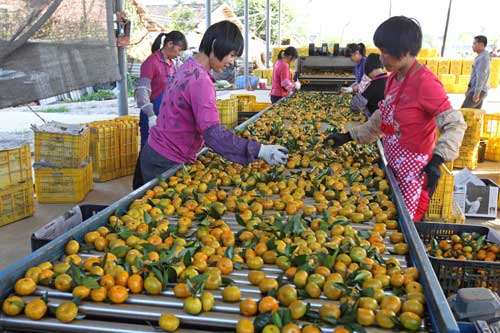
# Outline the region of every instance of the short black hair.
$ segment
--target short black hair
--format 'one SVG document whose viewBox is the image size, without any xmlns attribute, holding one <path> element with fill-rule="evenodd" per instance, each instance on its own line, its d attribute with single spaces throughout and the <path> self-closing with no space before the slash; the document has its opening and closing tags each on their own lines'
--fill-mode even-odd
<svg viewBox="0 0 500 333">
<path fill-rule="evenodd" d="M 422 31 L 420 25 L 416 19 L 410 18 L 403 16 L 394 16 L 383 22 L 376 30 L 373 37 L 374 44 L 380 49 L 399 59 L 409 53 L 411 56 L 417 56 L 422 46 Z"/>
<path fill-rule="evenodd" d="M 486 48 L 487 44 L 487 37 L 483 35 L 479 35 L 474 37 L 474 39 L 477 41 L 475 42 L 483 43 Z"/>
<path fill-rule="evenodd" d="M 244 42 L 241 32 L 235 24 L 226 20 L 211 25 L 205 32 L 199 47 L 199 51 L 205 53 L 208 57 L 213 50 L 213 52 L 217 59 L 221 60 L 233 51 L 236 52 L 237 57 L 243 54 Z"/>
<path fill-rule="evenodd" d="M 278 54 L 278 59 L 282 59 L 284 54 L 284 56 L 289 56 L 293 59 L 297 59 L 298 57 L 298 52 L 296 48 L 292 46 L 290 46 L 285 49 L 286 50 L 281 50 Z"/>
<path fill-rule="evenodd" d="M 351 43 L 347 45 L 346 50 L 346 56 L 351 57 L 349 56 L 353 55 L 357 50 L 363 57 L 366 56 L 366 48 L 364 44 L 365 43 Z"/>
<path fill-rule="evenodd" d="M 378 54 L 372 53 L 368 55 L 366 59 L 364 71 L 367 76 L 375 69 L 379 68 L 383 68 L 383 65 L 380 59 L 380 55 Z"/>
</svg>

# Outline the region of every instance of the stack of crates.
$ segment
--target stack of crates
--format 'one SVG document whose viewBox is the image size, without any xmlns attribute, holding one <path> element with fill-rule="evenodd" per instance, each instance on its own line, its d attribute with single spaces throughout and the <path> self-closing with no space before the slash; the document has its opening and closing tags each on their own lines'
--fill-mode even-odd
<svg viewBox="0 0 500 333">
<path fill-rule="evenodd" d="M 446 92 L 452 92 L 455 86 L 455 81 L 456 79 L 454 74 L 441 74 L 440 73 L 439 78 L 444 87 Z"/>
<path fill-rule="evenodd" d="M 438 75 L 439 63 L 439 58 L 427 58 L 427 62 L 426 65 L 430 71 L 434 73 L 436 75 Z"/>
<path fill-rule="evenodd" d="M 467 90 L 469 81 L 470 79 L 470 75 L 459 75 L 456 80 L 456 84 L 454 86 L 453 93 L 461 94 L 465 94 Z"/>
<path fill-rule="evenodd" d="M 490 71 L 489 84 L 490 88 L 496 88 L 499 86 L 500 74 L 500 58 L 492 58 L 490 66 Z"/>
<path fill-rule="evenodd" d="M 442 165 L 441 168 L 441 176 L 438 182 L 437 187 L 432 197 L 430 202 L 424 219 L 427 221 L 440 221 L 442 222 L 451 220 L 452 214 L 453 199 L 454 183 L 454 176 L 446 166 Z"/>
<path fill-rule="evenodd" d="M 484 112 L 483 110 L 475 109 L 469 109 L 465 108 L 460 110 L 462 113 L 467 126 L 467 127 L 459 153 L 459 157 L 454 162 L 454 168 L 464 168 L 473 169 L 477 166 L 479 143 L 481 136 Z"/>
<path fill-rule="evenodd" d="M 462 70 L 462 59 L 451 59 L 450 62 L 449 70 L 449 74 L 451 74 L 455 75 L 456 81 L 456 83 L 458 83 L 458 79 L 461 74 Z"/>
<path fill-rule="evenodd" d="M 272 80 L 273 70 L 272 68 L 266 68 L 264 69 L 255 69 L 253 73 L 253 75 L 261 79 L 263 79 L 267 80 L 267 84 L 269 85 L 272 84 Z"/>
<path fill-rule="evenodd" d="M 34 214 L 34 198 L 30 147 L 28 143 L 24 142 L 0 142 L 0 226 L 14 222 Z"/>
<path fill-rule="evenodd" d="M 123 116 L 110 120 L 97 121 L 89 123 L 90 133 L 90 154 L 92 158 L 93 170 L 93 177 L 95 181 L 102 182 L 128 175 L 133 174 L 138 157 L 140 141 L 139 138 L 139 120 L 137 116 Z"/>
<path fill-rule="evenodd" d="M 441 58 L 440 60 L 439 58 L 438 69 L 438 75 L 445 74 L 449 74 L 450 72 L 450 60 Z"/>
<path fill-rule="evenodd" d="M 473 59 L 463 59 L 462 62 L 462 68 L 461 75 L 468 75 L 470 76 L 472 69 Z"/>
<path fill-rule="evenodd" d="M 35 185 L 37 200 L 41 203 L 76 203 L 82 201 L 93 187 L 92 174 L 92 165 L 89 152 L 90 136 L 90 132 L 86 126 L 76 125 L 69 125 L 53 122 L 35 129 Z"/>
<path fill-rule="evenodd" d="M 486 160 L 495 161 L 500 161 L 500 113 L 493 113 L 491 114 L 485 114 L 483 122 L 483 129 L 481 137 L 484 139 L 488 140 L 486 148 L 485 157 Z"/>
<path fill-rule="evenodd" d="M 251 103 L 256 102 L 256 97 L 255 95 L 247 94 L 232 94 L 230 99 L 234 99 L 238 101 L 238 112 L 252 112 L 251 109 Z"/>
<path fill-rule="evenodd" d="M 219 112 L 220 117 L 220 121 L 222 125 L 229 129 L 232 129 L 237 126 L 238 122 L 238 99 L 232 98 L 227 99 L 223 100 L 220 99 L 216 101 L 217 108 Z"/>
<path fill-rule="evenodd" d="M 121 177 L 133 174 L 134 173 L 136 164 L 139 157 L 140 143 L 139 118 L 138 116 L 122 116 L 114 119 L 118 127 L 119 138 L 120 170 L 119 176 Z"/>
</svg>

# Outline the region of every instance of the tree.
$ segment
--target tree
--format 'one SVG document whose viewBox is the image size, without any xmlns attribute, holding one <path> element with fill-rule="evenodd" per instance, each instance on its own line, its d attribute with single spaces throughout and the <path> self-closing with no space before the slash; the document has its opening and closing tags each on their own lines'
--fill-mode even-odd
<svg viewBox="0 0 500 333">
<path fill-rule="evenodd" d="M 250 30 L 254 31 L 256 36 L 265 40 L 266 34 L 266 0 L 249 0 L 249 24 Z M 287 5 L 285 1 L 282 1 L 281 34 L 282 40 L 290 36 L 290 32 L 293 32 L 291 23 L 295 14 L 294 10 Z M 278 31 L 277 27 L 278 23 L 278 0 L 270 0 L 271 10 L 271 42 L 277 45 Z M 243 21 L 244 11 L 244 0 L 215 0 L 213 3 L 213 9 L 217 8 L 224 3 L 228 4 L 239 18 Z"/>
<path fill-rule="evenodd" d="M 195 11 L 191 8 L 186 6 L 176 6 L 169 14 L 169 20 L 167 26 L 169 31 L 173 30 L 177 30 L 182 32 L 186 32 L 191 31 L 195 29 L 197 25 L 197 15 Z"/>
</svg>

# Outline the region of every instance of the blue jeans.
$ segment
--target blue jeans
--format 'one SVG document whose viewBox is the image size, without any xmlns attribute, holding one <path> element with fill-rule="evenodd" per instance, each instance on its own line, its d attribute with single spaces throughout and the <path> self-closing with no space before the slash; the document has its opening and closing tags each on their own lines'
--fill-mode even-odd
<svg viewBox="0 0 500 333">
<path fill-rule="evenodd" d="M 179 165 L 181 163 L 174 162 L 167 159 L 158 153 L 147 144 L 143 148 L 140 155 L 140 165 L 143 179 L 144 183 L 148 182 L 158 176 L 162 174 L 166 171 Z"/>
</svg>

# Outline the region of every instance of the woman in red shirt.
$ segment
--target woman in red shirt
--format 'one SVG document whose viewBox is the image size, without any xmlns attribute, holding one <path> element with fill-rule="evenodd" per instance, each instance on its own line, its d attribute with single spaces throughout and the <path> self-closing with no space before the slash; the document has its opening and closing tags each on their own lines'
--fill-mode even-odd
<svg viewBox="0 0 500 333">
<path fill-rule="evenodd" d="M 271 97 L 271 102 L 275 103 L 282 98 L 288 96 L 292 92 L 296 90 L 296 87 L 291 74 L 290 69 L 290 64 L 298 58 L 298 53 L 295 47 L 290 46 L 285 49 L 280 51 L 278 55 L 278 61 L 274 64 L 272 80 L 272 88 L 270 93 Z"/>
<path fill-rule="evenodd" d="M 386 69 L 392 72 L 387 81 L 384 99 L 378 103 L 379 108 L 366 123 L 351 130 L 347 133 L 330 135 L 328 139 L 334 140 L 334 146 L 339 146 L 353 139 L 359 143 L 369 143 L 381 138 L 388 164 L 394 173 L 410 216 L 415 221 L 420 221 L 426 212 L 430 198 L 435 190 L 440 174 L 440 165 L 445 161 L 451 161 L 457 158 L 466 127 L 462 114 L 452 108 L 443 86 L 436 76 L 426 67 L 418 63 L 416 57 L 422 45 L 422 31 L 416 20 L 401 16 L 395 16 L 385 21 L 377 29 L 374 35 L 374 42 L 381 52 L 380 58 Z M 439 130 L 440 136 L 435 144 L 436 126 Z"/>
</svg>

